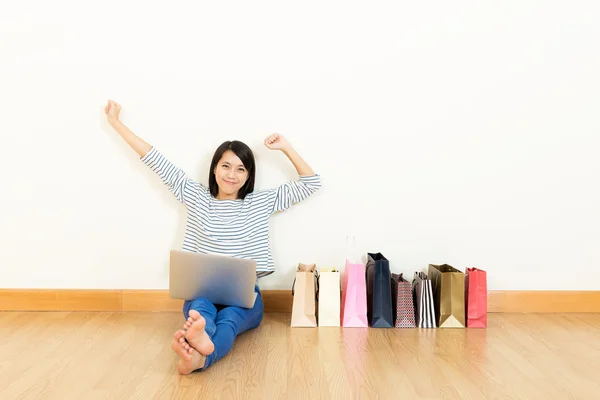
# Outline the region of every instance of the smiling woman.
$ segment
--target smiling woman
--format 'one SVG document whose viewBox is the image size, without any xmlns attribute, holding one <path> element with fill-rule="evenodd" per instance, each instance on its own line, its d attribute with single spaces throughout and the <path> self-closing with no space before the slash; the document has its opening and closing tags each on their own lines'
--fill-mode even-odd
<svg viewBox="0 0 600 400">
<path fill-rule="evenodd" d="M 253 192 L 255 179 L 255 160 L 251 149 L 245 144 L 239 141 L 226 141 L 216 150 L 211 163 L 209 177 L 209 188 L 212 195 L 219 200 L 234 199 L 244 199 L 248 193 Z"/>
<path fill-rule="evenodd" d="M 298 179 L 267 190 L 254 191 L 255 175 L 255 161 L 253 153 L 247 145 L 239 141 L 225 141 L 215 152 L 210 166 L 208 187 L 192 179 L 157 149 L 138 137 L 119 120 L 120 105 L 110 100 L 104 109 L 109 122 L 121 136 L 141 157 L 141 161 L 160 177 L 174 195 L 188 209 L 188 217 L 182 250 L 256 260 L 257 279 L 275 272 L 269 237 L 269 221 L 272 214 L 282 211 L 307 198 L 321 187 L 320 179 L 281 134 L 272 134 L 265 139 L 264 144 L 269 149 L 282 151 L 294 165 L 299 175 Z M 176 368 L 182 375 L 205 369 L 228 353 L 238 335 L 259 326 L 263 317 L 264 308 L 261 293 L 257 282 L 255 289 L 257 296 L 254 306 L 250 309 L 213 304 L 203 297 L 184 302 L 183 312 L 186 319 L 182 329 L 175 332 L 171 346 L 180 359 Z"/>
</svg>

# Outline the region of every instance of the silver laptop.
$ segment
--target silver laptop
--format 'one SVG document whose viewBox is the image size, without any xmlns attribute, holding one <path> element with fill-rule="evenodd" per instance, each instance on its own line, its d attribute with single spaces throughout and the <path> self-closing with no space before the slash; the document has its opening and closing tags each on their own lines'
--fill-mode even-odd
<svg viewBox="0 0 600 400">
<path fill-rule="evenodd" d="M 217 305 L 234 306 L 252 309 L 257 295 L 254 290 L 256 282 L 256 260 L 236 258 L 225 256 L 198 253 L 182 250 L 170 250 L 170 269 L 169 292 L 171 298 L 190 300 L 201 297 L 206 299 Z"/>
</svg>

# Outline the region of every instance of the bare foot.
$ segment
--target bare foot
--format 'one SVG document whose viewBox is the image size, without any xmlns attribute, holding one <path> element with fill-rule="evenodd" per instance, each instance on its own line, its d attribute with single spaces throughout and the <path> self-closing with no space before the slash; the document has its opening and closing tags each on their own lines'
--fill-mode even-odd
<svg viewBox="0 0 600 400">
<path fill-rule="evenodd" d="M 188 345 L 183 338 L 184 331 L 178 330 L 175 334 L 172 343 L 172 348 L 180 358 L 176 367 L 178 372 L 183 375 L 186 375 L 205 366 L 206 357 Z"/>
<path fill-rule="evenodd" d="M 191 310 L 189 313 L 189 317 L 184 325 L 185 339 L 189 344 L 193 348 L 203 355 L 207 356 L 214 352 L 214 345 L 207 333 L 205 332 L 206 320 L 195 310 Z"/>
</svg>

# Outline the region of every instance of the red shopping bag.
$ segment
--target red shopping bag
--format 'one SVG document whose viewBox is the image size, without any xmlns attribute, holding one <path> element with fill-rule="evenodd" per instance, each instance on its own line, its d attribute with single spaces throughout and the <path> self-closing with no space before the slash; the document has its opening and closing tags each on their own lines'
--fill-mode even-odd
<svg viewBox="0 0 600 400">
<path fill-rule="evenodd" d="M 466 317 L 467 327 L 470 328 L 487 328 L 487 275 L 485 271 L 475 268 L 468 268 L 465 277 L 465 301 L 467 305 Z"/>
</svg>

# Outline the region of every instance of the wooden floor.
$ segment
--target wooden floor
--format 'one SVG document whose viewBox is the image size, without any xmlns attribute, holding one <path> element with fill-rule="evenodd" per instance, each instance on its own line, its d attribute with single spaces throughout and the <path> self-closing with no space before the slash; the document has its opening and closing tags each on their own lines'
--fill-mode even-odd
<svg viewBox="0 0 600 400">
<path fill-rule="evenodd" d="M 0 312 L 0 399 L 239 399 L 359 399 L 377 398 L 388 399 L 493 399 L 600 399 L 600 314 L 490 314 L 488 330 L 456 329 L 391 329 L 289 328 L 290 314 L 267 314 L 260 328 L 240 336 L 231 353 L 205 372 L 183 377 L 175 372 L 176 357 L 170 347 L 173 332 L 182 325 L 183 319 L 181 313 L 38 313 Z"/>
</svg>

